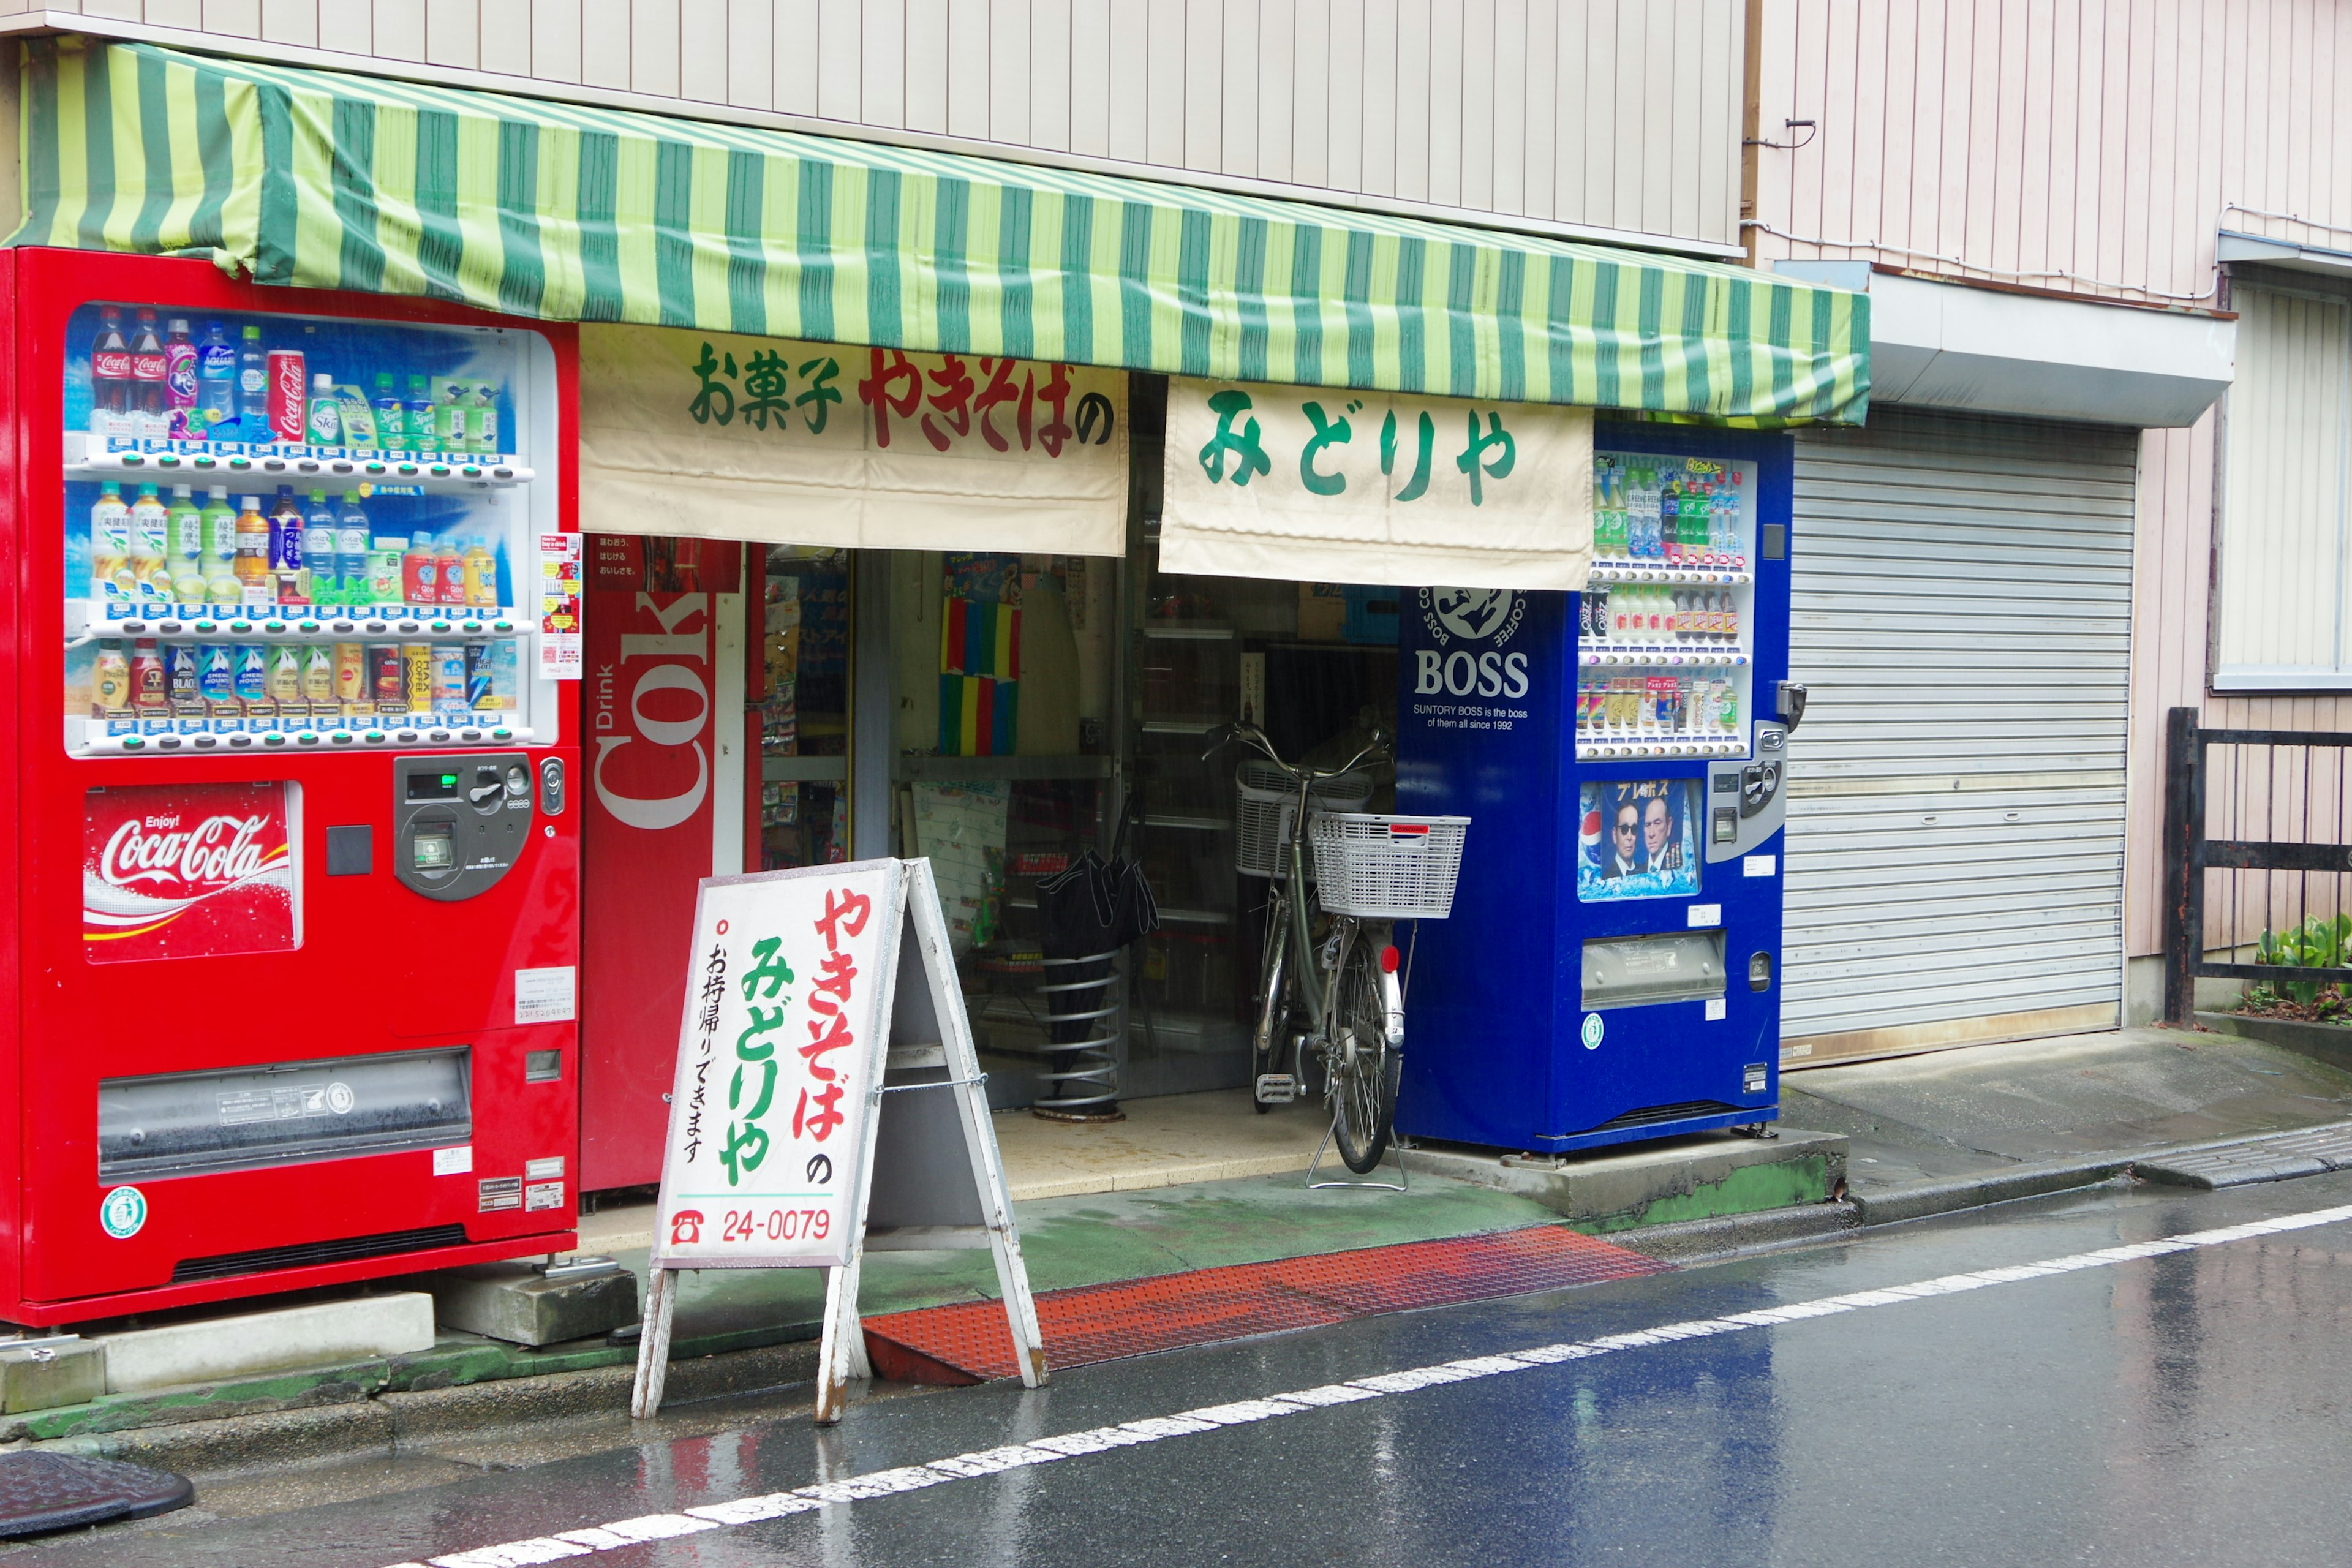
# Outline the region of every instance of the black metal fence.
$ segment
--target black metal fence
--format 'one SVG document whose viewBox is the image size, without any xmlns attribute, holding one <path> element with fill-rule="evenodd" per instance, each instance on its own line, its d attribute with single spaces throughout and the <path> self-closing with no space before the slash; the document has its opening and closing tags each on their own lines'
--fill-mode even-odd
<svg viewBox="0 0 2352 1568">
<path fill-rule="evenodd" d="M 2210 976 L 2255 980 L 2286 987 L 2352 982 L 2352 733 L 2200 728 L 2198 710 L 2178 707 L 2168 711 L 2164 813 L 2165 1015 L 2178 1026 L 2193 1022 L 2196 979 Z"/>
</svg>

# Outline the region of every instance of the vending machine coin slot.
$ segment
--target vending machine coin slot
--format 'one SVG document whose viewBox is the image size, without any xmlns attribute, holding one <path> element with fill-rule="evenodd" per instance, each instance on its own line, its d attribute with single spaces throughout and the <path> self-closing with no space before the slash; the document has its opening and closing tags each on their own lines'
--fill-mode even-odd
<svg viewBox="0 0 2352 1568">
<path fill-rule="evenodd" d="M 562 816 L 565 809 L 565 779 L 562 760 L 556 758 L 542 759 L 539 771 L 540 791 L 540 811 L 550 816 Z"/>
<path fill-rule="evenodd" d="M 519 860 L 528 844 L 534 817 L 530 760 L 519 753 L 399 758 L 396 762 L 395 875 L 410 889 L 428 898 L 453 901 L 476 897 L 498 883 Z"/>
</svg>

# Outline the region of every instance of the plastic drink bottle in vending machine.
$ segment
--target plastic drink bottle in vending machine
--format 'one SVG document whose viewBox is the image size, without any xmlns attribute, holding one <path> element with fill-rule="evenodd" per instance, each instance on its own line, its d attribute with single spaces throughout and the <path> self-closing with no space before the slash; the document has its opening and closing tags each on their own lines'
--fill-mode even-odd
<svg viewBox="0 0 2352 1568">
<path fill-rule="evenodd" d="M 397 535 L 374 537 L 368 555 L 367 580 L 370 605 L 373 606 L 396 606 L 404 602 L 403 570 L 404 540 Z"/>
<path fill-rule="evenodd" d="M 249 442 L 266 442 L 275 438 L 270 418 L 269 368 L 259 325 L 247 324 L 242 329 L 236 365 L 236 408 L 238 439 Z"/>
<path fill-rule="evenodd" d="M 250 495 L 241 498 L 241 510 L 236 521 L 236 552 L 232 570 L 240 586 L 239 602 L 247 606 L 272 603 L 271 529 L 260 511 L 260 497 Z"/>
<path fill-rule="evenodd" d="M 240 590 L 234 566 L 236 551 L 236 511 L 229 505 L 226 486 L 213 486 L 202 516 L 204 571 L 206 602 L 215 605 L 234 605 L 239 601 Z"/>
<path fill-rule="evenodd" d="M 133 379 L 131 349 L 123 331 L 120 308 L 111 305 L 101 308 L 100 323 L 91 352 L 93 398 L 89 435 L 100 439 L 130 435 L 130 415 L 133 394 Z"/>
<path fill-rule="evenodd" d="M 201 438 L 202 431 L 195 412 L 199 392 L 197 353 L 187 319 L 174 318 L 168 321 L 165 346 L 167 414 L 169 420 L 168 434 L 174 438 Z"/>
<path fill-rule="evenodd" d="M 307 426 L 309 385 L 305 355 L 301 351 L 274 350 L 268 354 L 268 419 L 270 434 L 268 438 L 281 442 L 303 442 Z"/>
<path fill-rule="evenodd" d="M 206 581 L 205 573 L 203 513 L 194 500 L 192 486 L 175 486 L 168 517 L 171 595 L 178 604 L 199 605 L 205 599 Z"/>
<path fill-rule="evenodd" d="M 437 601 L 442 605 L 463 605 L 467 601 L 464 558 L 453 536 L 445 536 L 436 547 L 436 575 Z"/>
<path fill-rule="evenodd" d="M 138 499 L 131 508 L 130 568 L 134 585 L 134 598 L 149 609 L 172 601 L 171 579 L 167 558 L 169 529 L 168 510 L 159 496 L 157 485 L 142 483 Z"/>
<path fill-rule="evenodd" d="M 164 437 L 168 427 L 167 360 L 164 344 L 157 330 L 157 312 L 152 307 L 138 310 L 136 329 L 131 345 L 133 388 L 131 433 L 146 440 Z"/>
<path fill-rule="evenodd" d="M 379 444 L 387 455 L 398 455 L 415 449 L 408 440 L 405 406 L 397 393 L 393 374 L 380 371 L 374 377 L 373 403 Z"/>
<path fill-rule="evenodd" d="M 426 375 L 414 374 L 408 377 L 404 427 L 408 451 L 421 453 L 436 449 L 437 440 L 436 406 Z"/>
<path fill-rule="evenodd" d="M 128 506 L 122 501 L 119 481 L 105 481 L 91 514 L 91 597 L 112 601 L 126 601 L 135 591 L 129 567 L 131 529 Z"/>
<path fill-rule="evenodd" d="M 469 423 L 467 405 L 469 400 L 469 384 L 456 380 L 444 380 L 440 384 L 438 399 L 435 411 L 435 447 L 443 453 L 463 453 L 468 448 Z"/>
<path fill-rule="evenodd" d="M 498 607 L 500 602 L 495 557 L 484 538 L 477 536 L 469 540 L 462 558 L 462 595 L 465 604 L 471 607 Z"/>
<path fill-rule="evenodd" d="M 270 565 L 275 578 L 275 601 L 292 602 L 303 597 L 305 589 L 303 540 L 304 520 L 290 486 L 280 485 L 269 521 Z"/>
<path fill-rule="evenodd" d="M 337 570 L 340 582 L 339 604 L 361 607 L 374 603 L 370 584 L 371 528 L 356 491 L 344 494 L 336 529 Z"/>
<path fill-rule="evenodd" d="M 311 490 L 303 525 L 303 558 L 308 571 L 309 596 L 315 605 L 333 605 L 342 603 L 339 570 L 337 516 L 323 489 Z"/>
<path fill-rule="evenodd" d="M 412 535 L 409 547 L 402 560 L 402 598 L 409 606 L 431 606 L 438 602 L 436 557 L 432 537 L 427 531 L 418 531 Z"/>
<path fill-rule="evenodd" d="M 470 414 L 469 438 L 472 450 L 478 454 L 494 456 L 501 453 L 496 386 L 486 383 L 476 385 Z"/>
<path fill-rule="evenodd" d="M 341 405 L 330 373 L 319 372 L 313 378 L 313 386 L 306 416 L 304 438 L 313 446 L 337 446 L 344 444 Z"/>
<path fill-rule="evenodd" d="M 198 387 L 197 408 L 202 436 L 206 438 L 229 438 L 233 434 L 230 427 L 236 416 L 237 353 L 227 338 L 225 325 L 220 321 L 208 322 L 203 342 L 198 350 Z"/>
</svg>

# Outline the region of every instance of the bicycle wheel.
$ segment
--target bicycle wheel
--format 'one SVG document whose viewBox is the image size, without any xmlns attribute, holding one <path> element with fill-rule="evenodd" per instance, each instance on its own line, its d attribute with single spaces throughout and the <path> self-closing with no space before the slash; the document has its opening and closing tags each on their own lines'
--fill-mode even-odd
<svg viewBox="0 0 2352 1568">
<path fill-rule="evenodd" d="M 1327 1060 L 1331 1076 L 1329 1092 L 1334 1107 L 1334 1140 L 1345 1165 L 1355 1174 L 1368 1174 L 1377 1166 L 1391 1141 L 1402 1065 L 1401 1052 L 1388 1047 L 1385 1030 L 1386 1017 L 1378 967 L 1380 945 L 1360 931 L 1350 940 L 1335 988 Z"/>
</svg>

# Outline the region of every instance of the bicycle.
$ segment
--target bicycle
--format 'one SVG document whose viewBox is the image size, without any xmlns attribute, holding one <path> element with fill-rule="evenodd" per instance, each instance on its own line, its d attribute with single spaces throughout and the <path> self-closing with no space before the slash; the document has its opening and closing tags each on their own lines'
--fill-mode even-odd
<svg viewBox="0 0 2352 1568">
<path fill-rule="evenodd" d="M 1331 1136 L 1348 1170 L 1360 1175 L 1376 1168 L 1391 1141 L 1404 1039 L 1404 982 L 1393 930 L 1396 920 L 1447 917 L 1468 818 L 1380 816 L 1329 808 L 1334 804 L 1365 805 L 1372 793 L 1366 763 L 1393 763 L 1393 753 L 1381 734 L 1337 768 L 1311 768 L 1284 761 L 1262 729 L 1235 724 L 1202 757 L 1237 741 L 1264 755 L 1238 769 L 1237 869 L 1269 878 L 1267 917 L 1252 1042 L 1252 1091 L 1260 1112 L 1299 1098 L 1310 1058 L 1321 1069 L 1324 1096 L 1332 1114 Z M 1289 800 L 1250 775 L 1267 765 L 1296 793 Z M 1325 914 L 1319 935 L 1309 912 L 1309 885 Z M 1307 1027 L 1293 1034 L 1288 1025 L 1295 1009 Z"/>
</svg>

